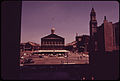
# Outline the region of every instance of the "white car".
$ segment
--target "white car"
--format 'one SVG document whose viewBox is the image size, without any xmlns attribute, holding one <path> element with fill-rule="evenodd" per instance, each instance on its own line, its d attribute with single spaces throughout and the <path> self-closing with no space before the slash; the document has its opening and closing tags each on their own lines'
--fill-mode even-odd
<svg viewBox="0 0 120 81">
<path fill-rule="evenodd" d="M 66 58 L 68 56 L 63 56 Z"/>
<path fill-rule="evenodd" d="M 89 57 L 89 55 L 83 54 L 83 56 L 88 57 Z"/>
<path fill-rule="evenodd" d="M 24 59 L 23 55 L 21 58 L 22 59 Z"/>
<path fill-rule="evenodd" d="M 26 55 L 26 53 L 23 54 Z"/>
</svg>

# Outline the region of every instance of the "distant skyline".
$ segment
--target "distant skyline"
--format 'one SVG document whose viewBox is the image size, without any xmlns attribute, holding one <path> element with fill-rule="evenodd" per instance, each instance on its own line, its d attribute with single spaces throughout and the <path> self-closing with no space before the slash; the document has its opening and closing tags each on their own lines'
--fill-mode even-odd
<svg viewBox="0 0 120 81">
<path fill-rule="evenodd" d="M 65 38 L 65 44 L 69 43 L 76 40 L 75 39 L 76 33 L 78 33 L 78 35 L 89 35 L 89 28 L 90 14 L 92 7 L 93 7 L 96 13 L 96 17 L 99 27 L 103 22 L 104 16 L 106 16 L 106 19 L 110 22 L 115 23 L 119 21 L 119 3 L 116 1 L 22 1 L 22 8 L 21 27 L 21 41 L 22 43 L 30 41 L 33 42 L 40 44 L 41 44 L 41 38 L 47 35 L 51 34 L 51 28 L 55 27 L 55 32 L 56 34 Z"/>
</svg>

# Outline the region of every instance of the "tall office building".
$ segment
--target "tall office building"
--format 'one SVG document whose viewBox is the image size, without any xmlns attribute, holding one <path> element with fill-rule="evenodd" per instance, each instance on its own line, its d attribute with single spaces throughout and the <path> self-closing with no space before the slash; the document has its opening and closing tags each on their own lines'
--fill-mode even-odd
<svg viewBox="0 0 120 81">
<path fill-rule="evenodd" d="M 106 18 L 106 16 L 104 16 L 103 24 L 102 24 L 99 26 L 97 26 L 96 13 L 93 7 L 90 14 L 90 43 L 89 41 L 90 47 L 90 52 L 92 53 L 99 52 L 97 51 L 102 52 L 111 52 L 115 50 L 117 50 L 119 45 L 117 44 L 119 43 L 118 40 L 119 36 L 117 35 L 119 34 L 118 31 L 119 25 L 118 23 L 112 24 L 112 22 L 108 22 Z"/>
<path fill-rule="evenodd" d="M 106 16 L 104 16 L 104 20 L 102 25 L 98 27 L 97 35 L 98 39 L 97 38 L 98 42 L 98 45 L 99 51 L 112 52 L 114 50 L 113 41 L 114 40 L 113 33 L 113 29 L 112 22 L 108 22 L 106 19 Z"/>
</svg>

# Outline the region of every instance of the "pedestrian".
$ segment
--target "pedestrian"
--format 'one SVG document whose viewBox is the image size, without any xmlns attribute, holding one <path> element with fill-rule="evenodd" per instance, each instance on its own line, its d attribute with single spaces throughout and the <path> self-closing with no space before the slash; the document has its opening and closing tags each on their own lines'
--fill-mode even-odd
<svg viewBox="0 0 120 81">
<path fill-rule="evenodd" d="M 82 59 L 82 56 L 80 56 L 80 59 Z"/>
<path fill-rule="evenodd" d="M 95 80 L 96 79 L 92 76 L 91 80 Z"/>
<path fill-rule="evenodd" d="M 85 76 L 84 78 L 83 76 L 82 80 L 86 80 Z"/>
</svg>

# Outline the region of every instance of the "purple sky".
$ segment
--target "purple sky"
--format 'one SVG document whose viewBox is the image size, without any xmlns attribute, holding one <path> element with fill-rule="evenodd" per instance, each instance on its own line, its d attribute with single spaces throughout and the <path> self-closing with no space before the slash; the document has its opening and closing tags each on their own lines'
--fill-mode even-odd
<svg viewBox="0 0 120 81">
<path fill-rule="evenodd" d="M 75 40 L 76 32 L 80 35 L 87 34 L 85 35 L 89 35 L 89 30 L 90 12 L 93 6 L 96 12 L 96 16 L 98 24 L 98 26 L 102 24 L 104 16 L 106 16 L 107 20 L 110 22 L 114 23 L 119 21 L 119 6 L 118 2 L 114 1 L 23 1 L 22 4 L 22 10 L 21 35 L 21 42 L 25 42 L 30 41 L 35 42 L 39 44 L 41 43 L 41 38 L 51 33 L 51 28 L 53 27 L 55 28 L 55 32 L 56 34 L 65 38 L 65 44 L 71 42 Z"/>
</svg>

